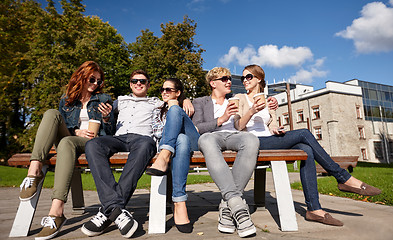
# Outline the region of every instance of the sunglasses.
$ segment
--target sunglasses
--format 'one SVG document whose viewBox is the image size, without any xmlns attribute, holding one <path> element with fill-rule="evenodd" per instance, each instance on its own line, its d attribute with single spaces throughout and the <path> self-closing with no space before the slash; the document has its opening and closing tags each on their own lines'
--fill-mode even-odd
<svg viewBox="0 0 393 240">
<path fill-rule="evenodd" d="M 229 76 L 223 76 L 223 77 L 216 79 L 212 80 L 215 81 L 220 80 L 224 83 L 225 83 L 232 80 L 233 79 Z"/>
<path fill-rule="evenodd" d="M 94 78 L 95 77 L 91 77 L 89 80 L 89 82 L 93 84 L 96 83 L 98 83 L 96 84 L 100 86 L 103 82 L 102 80 Z"/>
<path fill-rule="evenodd" d="M 137 84 L 138 80 L 141 84 L 147 84 L 145 83 L 149 80 L 145 79 L 131 79 L 130 82 L 134 84 Z"/>
<path fill-rule="evenodd" d="M 244 80 L 245 80 L 249 81 L 253 79 L 254 76 L 252 74 L 248 74 L 245 76 L 241 76 L 241 81 L 243 84 Z"/>
<path fill-rule="evenodd" d="M 165 88 L 161 87 L 160 90 L 161 93 L 165 92 L 163 91 L 170 92 L 174 92 L 177 90 L 175 88 L 171 88 L 169 87 Z"/>
</svg>

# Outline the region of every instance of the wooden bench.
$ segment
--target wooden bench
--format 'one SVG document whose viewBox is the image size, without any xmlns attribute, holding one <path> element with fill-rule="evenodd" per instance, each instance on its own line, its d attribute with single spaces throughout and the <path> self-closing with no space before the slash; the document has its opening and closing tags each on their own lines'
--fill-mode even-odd
<svg viewBox="0 0 393 240">
<path fill-rule="evenodd" d="M 353 172 L 353 168 L 355 168 L 357 164 L 359 156 L 334 156 L 332 157 L 331 157 L 335 162 L 339 164 L 341 168 L 346 169 L 351 173 Z M 317 164 L 316 167 L 317 173 L 320 173 L 324 175 L 328 175 L 327 171 L 324 168 L 323 169 L 321 165 Z"/>
<path fill-rule="evenodd" d="M 269 163 L 272 170 L 281 228 L 282 231 L 297 231 L 298 229 L 286 163 L 291 163 L 298 160 L 307 160 L 307 154 L 300 150 L 260 150 L 254 176 L 254 204 L 258 207 L 265 207 L 265 201 L 266 167 Z M 160 177 L 152 176 L 151 183 L 149 217 L 149 233 L 165 233 L 166 213 L 167 185 L 171 188 L 171 183 L 167 180 L 167 176 Z M 36 196 L 29 201 L 21 201 L 9 236 L 12 237 L 27 236 L 32 222 L 42 186 L 42 183 L 38 188 Z M 80 171 L 74 171 L 71 187 L 73 210 L 75 212 L 84 213 L 84 206 L 83 191 Z M 8 161 L 8 166 L 18 166 L 27 167 L 30 163 L 30 153 L 19 153 L 12 156 Z M 117 153 L 110 158 L 110 164 L 114 167 L 123 167 L 127 160 L 128 153 Z M 205 166 L 205 161 L 201 152 L 195 151 L 190 160 L 190 165 L 196 165 Z M 52 151 L 49 155 L 42 170 L 46 174 L 48 167 L 53 168 L 56 163 L 56 153 Z M 223 155 L 228 164 L 232 164 L 235 160 L 237 152 L 225 151 Z M 76 167 L 88 167 L 88 163 L 83 153 L 77 160 Z M 151 161 L 154 162 L 156 157 Z M 266 166 L 261 168 L 259 166 Z"/>
</svg>

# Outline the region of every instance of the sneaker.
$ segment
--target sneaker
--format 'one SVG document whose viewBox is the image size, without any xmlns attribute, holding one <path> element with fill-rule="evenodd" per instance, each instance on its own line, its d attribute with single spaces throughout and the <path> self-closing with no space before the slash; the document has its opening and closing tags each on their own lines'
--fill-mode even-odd
<svg viewBox="0 0 393 240">
<path fill-rule="evenodd" d="M 66 219 L 64 215 L 60 217 L 50 216 L 51 215 L 48 216 L 43 218 L 40 224 L 44 227 L 42 229 L 35 238 L 35 240 L 43 240 L 50 239 L 56 236 L 59 232 L 62 226 L 66 223 Z"/>
<path fill-rule="evenodd" d="M 219 210 L 218 229 L 220 232 L 229 233 L 234 233 L 236 229 L 231 213 L 231 212 L 227 204 L 228 203 L 223 200 L 221 200 L 221 202 L 219 206 Z"/>
<path fill-rule="evenodd" d="M 26 177 L 25 178 L 20 186 L 20 194 L 19 199 L 22 201 L 27 201 L 31 199 L 36 195 L 37 191 L 37 186 L 42 182 L 44 178 L 44 174 L 41 172 L 42 173 L 38 176 L 35 176 L 29 175 Z"/>
<path fill-rule="evenodd" d="M 89 221 L 82 225 L 81 231 L 86 235 L 89 236 L 95 236 L 99 235 L 104 232 L 104 230 L 113 222 L 108 218 L 101 212 L 101 208 L 100 208 L 98 213 Z"/>
<path fill-rule="evenodd" d="M 248 206 L 245 200 L 240 198 L 241 197 L 238 197 L 230 199 L 228 205 L 231 211 L 232 215 L 232 217 L 235 221 L 238 234 L 241 237 L 246 237 L 256 233 L 256 229 L 251 219 Z"/>
<path fill-rule="evenodd" d="M 133 218 L 132 216 L 127 210 L 123 209 L 122 208 L 122 213 L 116 217 L 115 221 L 114 221 L 117 226 L 119 229 L 122 236 L 126 238 L 130 238 L 134 233 L 137 230 L 138 224 Z"/>
</svg>

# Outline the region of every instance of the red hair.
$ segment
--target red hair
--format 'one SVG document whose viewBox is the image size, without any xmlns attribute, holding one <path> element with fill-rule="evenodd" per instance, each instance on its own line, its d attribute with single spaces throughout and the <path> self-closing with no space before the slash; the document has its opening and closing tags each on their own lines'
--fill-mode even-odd
<svg viewBox="0 0 393 240">
<path fill-rule="evenodd" d="M 102 90 L 104 83 L 104 73 L 100 66 L 95 62 L 93 61 L 86 61 L 73 73 L 69 82 L 67 86 L 66 95 L 66 104 L 67 106 L 71 105 L 77 100 L 81 97 L 81 94 L 83 87 L 88 80 L 89 82 L 89 77 L 94 73 L 92 72 L 97 72 L 101 75 L 101 79 L 103 83 L 97 87 L 94 93 L 98 93 Z"/>
</svg>

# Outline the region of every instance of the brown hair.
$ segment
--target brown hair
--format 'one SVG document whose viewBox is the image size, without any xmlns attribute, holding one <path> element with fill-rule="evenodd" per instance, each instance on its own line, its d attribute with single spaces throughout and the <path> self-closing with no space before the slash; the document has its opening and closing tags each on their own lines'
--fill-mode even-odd
<svg viewBox="0 0 393 240">
<path fill-rule="evenodd" d="M 69 82 L 67 86 L 66 93 L 66 105 L 69 106 L 71 105 L 77 100 L 81 97 L 81 94 L 83 87 L 87 81 L 89 81 L 88 77 L 89 78 L 93 72 L 97 72 L 101 75 L 101 79 L 103 83 L 97 87 L 94 93 L 98 93 L 102 90 L 104 83 L 104 73 L 100 66 L 95 62 L 93 61 L 86 61 L 73 73 Z"/>
<path fill-rule="evenodd" d="M 144 75 L 150 83 L 150 78 L 147 72 L 141 69 L 137 69 L 139 70 L 135 70 L 131 73 L 130 80 L 134 77 L 132 76 L 134 76 L 138 74 Z"/>
<path fill-rule="evenodd" d="M 182 83 L 179 79 L 175 78 L 168 78 L 170 79 L 166 79 L 165 82 L 168 81 L 173 83 L 176 91 L 180 91 L 181 92 L 178 98 L 177 98 L 180 107 L 183 107 L 183 103 L 185 99 L 184 88 Z M 160 114 L 161 120 L 163 116 L 168 110 L 168 105 L 169 104 L 165 103 L 164 104 L 161 108 Z"/>
<path fill-rule="evenodd" d="M 263 92 L 266 85 L 265 78 L 265 73 L 263 69 L 260 66 L 253 64 L 245 67 L 243 71 L 246 70 L 247 70 L 253 74 L 256 77 L 262 81 L 260 83 L 259 81 L 260 91 L 261 92 Z"/>
</svg>

